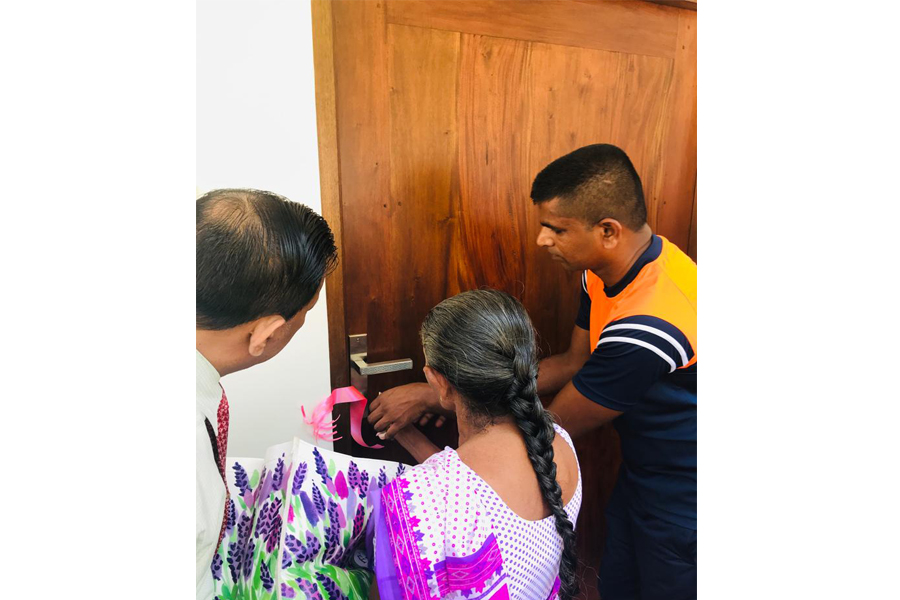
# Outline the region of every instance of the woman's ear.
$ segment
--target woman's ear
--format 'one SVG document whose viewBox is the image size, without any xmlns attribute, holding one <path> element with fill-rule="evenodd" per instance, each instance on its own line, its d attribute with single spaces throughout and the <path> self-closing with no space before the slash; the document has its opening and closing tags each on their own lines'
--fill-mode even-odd
<svg viewBox="0 0 900 600">
<path fill-rule="evenodd" d="M 442 407 L 451 409 L 455 408 L 454 404 L 450 396 L 451 385 L 445 376 L 428 366 L 425 366 L 423 371 L 430 386 L 439 395 L 440 401 Z"/>
</svg>

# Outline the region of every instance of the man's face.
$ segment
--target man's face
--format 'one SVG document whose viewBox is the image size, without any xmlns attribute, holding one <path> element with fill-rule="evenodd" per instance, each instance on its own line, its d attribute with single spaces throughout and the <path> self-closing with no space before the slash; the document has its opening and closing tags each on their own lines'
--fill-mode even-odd
<svg viewBox="0 0 900 600">
<path fill-rule="evenodd" d="M 554 260 L 560 262 L 568 271 L 580 271 L 595 268 L 600 257 L 598 251 L 602 252 L 602 247 L 599 242 L 597 228 L 588 226 L 579 219 L 561 216 L 557 211 L 559 199 L 555 198 L 538 205 L 541 227 L 536 241 L 539 246 L 545 248 Z"/>
</svg>

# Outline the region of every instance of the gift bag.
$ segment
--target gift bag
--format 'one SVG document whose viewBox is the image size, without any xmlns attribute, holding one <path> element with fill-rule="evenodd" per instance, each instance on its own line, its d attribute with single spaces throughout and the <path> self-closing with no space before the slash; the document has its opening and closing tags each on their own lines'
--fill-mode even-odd
<svg viewBox="0 0 900 600">
<path fill-rule="evenodd" d="M 229 457 L 226 461 L 229 495 L 224 537 L 211 565 L 216 597 L 221 600 L 269 600 L 278 598 L 308 600 L 357 600 L 366 598 L 374 576 L 369 564 L 366 547 L 366 532 L 372 499 L 386 483 L 404 471 L 406 466 L 400 463 L 353 457 L 318 448 L 295 437 L 293 442 L 269 448 L 264 460 Z"/>
</svg>

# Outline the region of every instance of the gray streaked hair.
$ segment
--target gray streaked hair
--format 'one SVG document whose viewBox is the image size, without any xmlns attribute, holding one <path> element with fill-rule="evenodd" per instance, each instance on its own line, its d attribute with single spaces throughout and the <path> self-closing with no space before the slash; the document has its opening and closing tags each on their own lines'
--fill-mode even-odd
<svg viewBox="0 0 900 600">
<path fill-rule="evenodd" d="M 427 365 L 444 376 L 461 397 L 476 426 L 484 427 L 499 417 L 512 416 L 520 429 L 543 496 L 556 520 L 557 530 L 563 541 L 563 555 L 560 563 L 561 599 L 568 600 L 579 593 L 575 577 L 576 561 L 574 528 L 564 509 L 560 487 L 557 481 L 553 447 L 555 433 L 550 415 L 543 407 L 537 394 L 538 357 L 534 329 L 524 308 L 518 300 L 501 291 L 482 289 L 462 293 L 445 300 L 432 309 L 424 320 L 420 333 Z"/>
</svg>

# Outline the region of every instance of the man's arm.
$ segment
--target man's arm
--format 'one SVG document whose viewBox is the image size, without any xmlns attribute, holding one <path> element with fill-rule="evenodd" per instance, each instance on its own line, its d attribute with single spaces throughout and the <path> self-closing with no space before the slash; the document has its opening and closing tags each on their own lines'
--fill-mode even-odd
<svg viewBox="0 0 900 600">
<path fill-rule="evenodd" d="M 662 319 L 645 315 L 634 315 L 608 324 L 601 334 L 599 342 L 584 365 L 556 397 L 548 409 L 557 416 L 561 424 L 573 437 L 577 437 L 619 416 L 639 403 L 648 391 L 660 378 L 678 368 L 687 366 L 693 352 L 684 335 L 676 328 Z"/>
<path fill-rule="evenodd" d="M 573 330 L 569 347 L 566 352 L 553 355 L 540 361 L 537 385 L 539 395 L 548 395 L 556 393 L 569 383 L 578 371 L 590 357 L 590 344 L 588 331 L 576 325 Z"/>
<path fill-rule="evenodd" d="M 411 425 L 397 432 L 395 440 L 409 452 L 418 463 L 422 463 L 434 454 L 441 450 L 434 444 L 420 431 Z"/>
<path fill-rule="evenodd" d="M 555 397 L 547 410 L 556 418 L 559 423 L 570 435 L 574 439 L 610 421 L 624 413 L 606 407 L 592 401 L 580 393 L 570 381 Z"/>
</svg>

